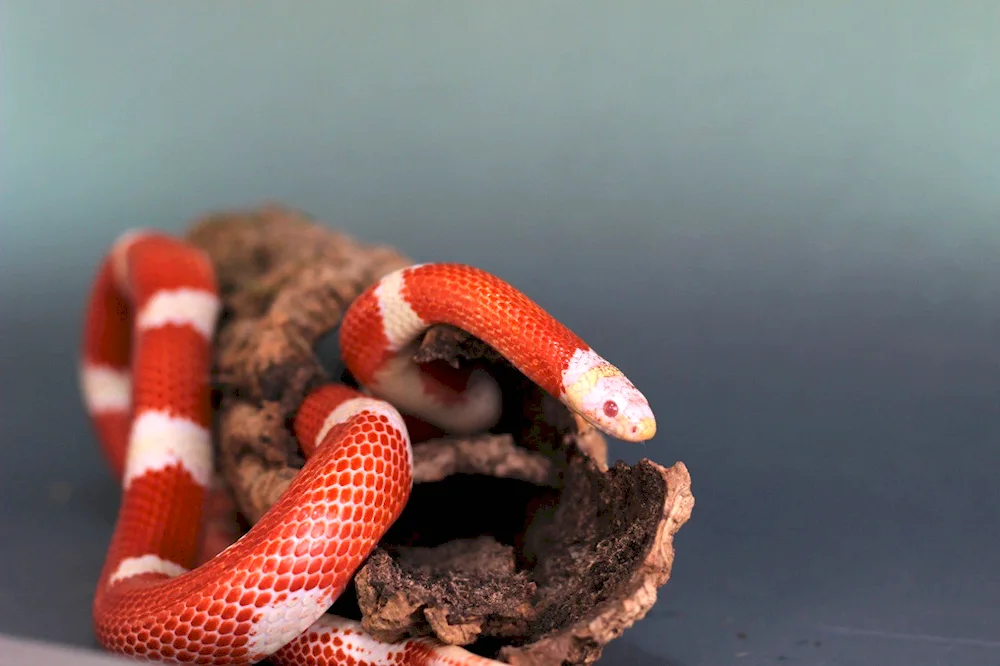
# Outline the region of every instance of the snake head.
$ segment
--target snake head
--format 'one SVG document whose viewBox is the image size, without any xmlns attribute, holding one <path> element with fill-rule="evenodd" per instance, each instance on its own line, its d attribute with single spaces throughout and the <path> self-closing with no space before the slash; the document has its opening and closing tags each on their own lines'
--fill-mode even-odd
<svg viewBox="0 0 1000 666">
<path fill-rule="evenodd" d="M 579 414 L 589 423 L 610 436 L 629 442 L 639 442 L 651 439 L 656 434 L 656 420 L 647 399 L 621 371 L 591 350 L 580 350 L 574 357 L 564 375 L 564 403 Z"/>
<path fill-rule="evenodd" d="M 610 436 L 629 442 L 639 442 L 651 439 L 656 434 L 656 425 L 655 418 L 646 398 L 631 383 L 626 387 L 598 386 L 593 395 L 584 400 L 585 408 L 580 414 L 590 423 Z"/>
</svg>

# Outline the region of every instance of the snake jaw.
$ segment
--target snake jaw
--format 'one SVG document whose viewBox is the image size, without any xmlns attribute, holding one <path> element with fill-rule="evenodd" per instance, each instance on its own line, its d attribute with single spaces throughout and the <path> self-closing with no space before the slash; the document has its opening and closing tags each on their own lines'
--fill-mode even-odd
<svg viewBox="0 0 1000 666">
<path fill-rule="evenodd" d="M 656 433 L 656 422 L 652 411 L 646 399 L 642 397 L 641 401 L 636 400 L 628 404 L 625 410 L 626 416 L 622 427 L 616 437 L 625 441 L 634 442 L 642 442 L 653 438 Z"/>
</svg>

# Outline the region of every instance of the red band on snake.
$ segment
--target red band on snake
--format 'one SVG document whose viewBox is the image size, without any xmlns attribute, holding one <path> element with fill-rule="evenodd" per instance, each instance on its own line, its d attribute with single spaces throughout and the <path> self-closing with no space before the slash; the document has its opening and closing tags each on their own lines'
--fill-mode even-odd
<svg viewBox="0 0 1000 666">
<path fill-rule="evenodd" d="M 629 441 L 644 441 L 655 435 L 655 421 L 646 399 L 622 373 L 520 291 L 487 272 L 457 263 L 410 266 L 385 276 L 353 302 L 341 323 L 341 351 L 345 364 L 364 389 L 362 393 L 340 384 L 325 385 L 309 394 L 297 412 L 293 430 L 308 460 L 278 502 L 244 536 L 199 565 L 205 503 L 214 474 L 209 381 L 212 342 L 221 308 L 213 266 L 199 249 L 155 231 L 125 233 L 114 245 L 97 274 L 86 315 L 81 370 L 82 393 L 106 460 L 122 484 L 122 502 L 93 603 L 95 634 L 106 650 L 152 660 L 225 664 L 253 663 L 267 658 L 286 665 L 467 666 L 499 663 L 425 637 L 385 645 L 365 633 L 359 623 L 326 613 L 408 501 L 412 485 L 412 449 L 402 412 L 448 432 L 462 434 L 489 429 L 500 416 L 500 388 L 486 371 L 474 371 L 459 388 L 422 371 L 411 359 L 412 349 L 428 326 L 449 323 L 485 341 L 528 377 L 605 433 Z"/>
</svg>

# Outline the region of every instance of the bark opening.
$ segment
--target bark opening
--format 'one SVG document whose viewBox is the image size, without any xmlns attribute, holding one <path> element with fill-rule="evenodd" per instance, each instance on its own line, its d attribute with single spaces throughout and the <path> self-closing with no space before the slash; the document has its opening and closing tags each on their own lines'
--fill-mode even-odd
<svg viewBox="0 0 1000 666">
<path fill-rule="evenodd" d="M 602 647 L 647 613 L 672 571 L 674 534 L 689 518 L 694 502 L 689 474 L 682 462 L 667 468 L 649 460 L 608 467 L 604 437 L 506 363 L 488 346 L 458 329 L 442 326 L 428 330 L 413 358 L 422 363 L 489 363 L 504 390 L 504 417 L 493 431 L 469 438 L 448 438 L 436 433 L 415 433 L 415 487 L 404 513 L 380 543 L 331 611 L 362 620 L 367 630 L 384 641 L 426 634 L 512 664 L 586 664 L 599 658 Z M 389 247 L 365 244 L 281 206 L 269 205 L 253 210 L 216 213 L 196 221 L 187 237 L 209 253 L 218 272 L 225 307 L 214 353 L 217 401 L 216 439 L 222 480 L 237 507 L 240 530 L 257 521 L 278 498 L 304 462 L 289 426 L 298 404 L 312 388 L 326 381 L 353 381 L 339 363 L 335 332 L 345 308 L 362 290 L 390 271 L 414 262 Z"/>
</svg>

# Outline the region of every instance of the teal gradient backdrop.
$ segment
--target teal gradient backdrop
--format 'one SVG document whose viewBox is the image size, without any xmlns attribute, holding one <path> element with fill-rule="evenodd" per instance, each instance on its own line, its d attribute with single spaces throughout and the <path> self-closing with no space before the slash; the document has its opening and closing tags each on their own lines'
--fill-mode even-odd
<svg viewBox="0 0 1000 666">
<path fill-rule="evenodd" d="M 660 435 L 642 448 L 615 444 L 613 457 L 688 463 L 699 507 L 679 536 L 676 572 L 655 612 L 608 652 L 619 663 L 714 665 L 789 657 L 804 663 L 995 664 L 1000 657 L 1000 581 L 997 577 L 1000 353 L 1000 5 L 988 2 L 720 2 L 293 3 L 6 0 L 0 4 L 0 324 L 3 525 L 26 536 L 0 546 L 29 565 L 49 538 L 62 545 L 61 577 L 0 572 L 0 631 L 89 645 L 88 603 L 117 500 L 89 434 L 76 391 L 75 354 L 83 301 L 93 269 L 115 236 L 132 225 L 181 230 L 203 212 L 276 200 L 303 209 L 363 239 L 392 244 L 417 260 L 463 260 L 501 274 L 536 298 L 622 368 L 645 390 L 660 418 Z M 72 508 L 47 506 L 43 477 L 75 488 Z M 57 609 L 12 608 L 40 591 L 58 597 Z"/>
</svg>

